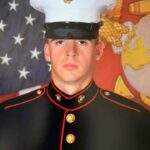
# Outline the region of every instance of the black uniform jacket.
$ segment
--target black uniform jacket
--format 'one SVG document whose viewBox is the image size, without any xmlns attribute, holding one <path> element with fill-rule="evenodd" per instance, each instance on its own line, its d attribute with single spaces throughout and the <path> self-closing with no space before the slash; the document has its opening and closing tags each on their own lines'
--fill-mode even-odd
<svg viewBox="0 0 150 150">
<path fill-rule="evenodd" d="M 74 95 L 70 96 L 66 95 L 57 88 L 51 80 L 51 82 L 48 87 L 43 88 L 8 101 L 0 105 L 0 150 L 150 150 L 150 125 L 149 121 L 150 117 L 148 112 L 145 109 L 133 102 L 115 94 L 102 89 L 98 88 L 94 82 L 91 82 L 90 85 L 83 90 Z"/>
</svg>

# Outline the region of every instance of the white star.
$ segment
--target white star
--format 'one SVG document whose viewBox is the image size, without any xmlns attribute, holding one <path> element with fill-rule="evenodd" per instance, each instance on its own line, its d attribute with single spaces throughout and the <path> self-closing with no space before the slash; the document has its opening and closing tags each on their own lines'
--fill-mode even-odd
<svg viewBox="0 0 150 150">
<path fill-rule="evenodd" d="M 51 63 L 47 64 L 49 68 L 48 70 L 50 73 L 51 69 L 51 64 L 49 64 Z"/>
<path fill-rule="evenodd" d="M 18 71 L 20 74 L 19 78 L 21 79 L 22 78 L 27 79 L 27 74 L 31 73 L 28 71 L 27 72 L 24 66 L 22 70 L 18 70 Z"/>
<path fill-rule="evenodd" d="M 0 57 L 2 60 L 1 64 L 4 64 L 9 65 L 9 61 L 13 58 L 9 58 L 7 54 L 7 52 L 3 58 L 2 56 Z"/>
<path fill-rule="evenodd" d="M 25 18 L 27 21 L 26 20 L 26 25 L 31 24 L 29 25 L 33 26 L 33 21 L 37 19 L 33 18 L 32 18 L 31 14 L 27 17 L 26 15 Z"/>
<path fill-rule="evenodd" d="M 38 55 L 42 54 L 41 53 L 39 50 L 38 52 L 36 47 L 34 50 L 30 50 L 30 52 L 32 55 L 31 54 L 31 59 L 36 58 L 38 60 L 39 59 Z"/>
<path fill-rule="evenodd" d="M 4 24 L 2 19 L 1 21 L 0 19 L 0 30 L 3 31 L 4 31 L 4 27 L 8 25 L 6 24 Z"/>
<path fill-rule="evenodd" d="M 18 34 L 18 36 L 13 36 L 13 37 L 15 40 L 15 46 L 17 44 L 21 45 L 21 41 L 25 39 L 19 35 L 21 34 Z"/>
<path fill-rule="evenodd" d="M 12 4 L 11 2 L 7 3 L 10 5 L 10 10 L 9 8 L 10 12 L 12 10 L 16 11 L 16 7 L 20 4 L 16 3 L 15 4 L 15 0 L 13 0 Z"/>
</svg>

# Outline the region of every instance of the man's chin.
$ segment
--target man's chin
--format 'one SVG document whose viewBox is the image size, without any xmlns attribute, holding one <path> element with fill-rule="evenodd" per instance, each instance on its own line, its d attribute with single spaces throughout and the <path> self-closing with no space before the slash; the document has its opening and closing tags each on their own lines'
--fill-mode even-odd
<svg viewBox="0 0 150 150">
<path fill-rule="evenodd" d="M 62 79 L 63 82 L 69 84 L 74 84 L 78 82 L 79 80 L 75 78 L 70 78 L 66 77 L 65 79 Z"/>
</svg>

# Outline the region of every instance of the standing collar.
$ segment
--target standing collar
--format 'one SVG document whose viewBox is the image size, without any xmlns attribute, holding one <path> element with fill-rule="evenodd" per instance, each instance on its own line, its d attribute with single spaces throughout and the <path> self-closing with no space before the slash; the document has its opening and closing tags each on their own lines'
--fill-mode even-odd
<svg viewBox="0 0 150 150">
<path fill-rule="evenodd" d="M 52 79 L 48 87 L 47 94 L 51 102 L 58 106 L 59 107 L 66 110 L 74 110 L 79 109 L 83 107 L 84 107 L 90 103 L 94 100 L 98 93 L 98 89 L 99 89 L 96 85 L 94 81 L 91 81 L 89 85 L 87 87 L 80 91 L 75 94 L 71 95 L 68 95 L 64 93 L 54 85 L 54 81 L 53 83 Z"/>
</svg>

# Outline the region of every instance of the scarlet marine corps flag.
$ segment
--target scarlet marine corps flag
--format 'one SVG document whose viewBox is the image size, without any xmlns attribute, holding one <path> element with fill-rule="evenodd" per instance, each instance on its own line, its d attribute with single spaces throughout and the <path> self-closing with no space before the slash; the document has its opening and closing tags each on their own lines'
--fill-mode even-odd
<svg viewBox="0 0 150 150">
<path fill-rule="evenodd" d="M 150 73 L 150 32 L 150 0 L 117 0 L 117 6 L 113 14 L 114 15 L 110 14 L 111 17 L 114 17 L 114 22 L 111 22 L 106 30 L 105 37 L 110 37 L 111 41 L 111 45 L 107 45 L 104 50 L 104 53 L 96 68 L 95 79 L 99 85 L 103 88 L 108 89 L 118 94 L 137 102 L 145 107 L 150 110 L 150 77 L 149 79 Z M 121 35 L 113 31 L 114 27 L 116 27 L 116 19 L 120 23 L 128 28 L 128 33 Z M 114 45 L 115 43 L 119 43 L 122 42 L 120 46 L 116 47 Z M 121 27 L 117 27 L 118 30 Z M 109 32 L 107 31 L 109 28 Z M 118 39 L 119 36 L 119 41 Z M 107 32 L 107 36 L 106 35 Z"/>
<path fill-rule="evenodd" d="M 32 8 L 29 4 L 29 0 L 0 0 L 0 94 L 13 93 L 23 89 L 47 83 L 49 79 L 50 65 L 45 62 L 43 55 L 44 35 L 45 32 L 43 26 L 44 18 L 44 14 L 41 13 Z"/>
</svg>

